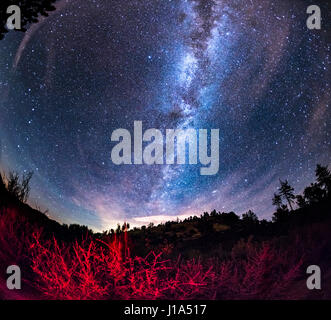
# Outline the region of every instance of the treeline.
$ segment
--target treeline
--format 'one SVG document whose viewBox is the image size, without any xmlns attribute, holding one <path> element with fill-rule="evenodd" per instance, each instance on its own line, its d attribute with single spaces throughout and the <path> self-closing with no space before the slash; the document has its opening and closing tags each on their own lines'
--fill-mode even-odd
<svg viewBox="0 0 331 320">
<path fill-rule="evenodd" d="M 327 166 L 317 165 L 316 170 L 316 181 L 304 189 L 303 193 L 296 195 L 293 188 L 287 180 L 281 181 L 277 192 L 273 195 L 272 203 L 277 208 L 270 221 L 264 219 L 259 220 L 258 216 L 250 210 L 240 216 L 233 212 L 219 212 L 215 210 L 211 212 L 204 212 L 200 217 L 192 216 L 184 220 L 171 221 L 155 226 L 151 223 L 147 226 L 130 229 L 129 223 L 119 224 L 116 229 L 111 229 L 102 233 L 94 233 L 87 226 L 73 225 L 62 225 L 50 219 L 43 213 L 30 207 L 26 203 L 30 190 L 29 184 L 33 173 L 25 173 L 21 179 L 17 173 L 10 173 L 8 177 L 0 175 L 0 214 L 8 207 L 18 207 L 21 214 L 26 216 L 31 223 L 36 223 L 42 226 L 46 235 L 56 234 L 57 238 L 67 241 L 89 237 L 107 241 L 117 237 L 124 237 L 127 233 L 130 248 L 137 254 L 143 255 L 151 250 L 161 250 L 168 254 L 180 254 L 190 257 L 199 255 L 216 256 L 222 257 L 230 252 L 233 246 L 238 240 L 252 238 L 258 241 L 268 240 L 272 237 L 286 235 L 289 230 L 331 218 L 331 173 Z"/>
<path fill-rule="evenodd" d="M 280 180 L 280 185 L 272 200 L 276 210 L 272 217 L 271 222 L 265 219 L 259 220 L 258 216 L 250 210 L 245 213 L 240 217 L 233 212 L 204 212 L 200 217 L 192 216 L 182 221 L 178 220 L 154 226 L 152 223 L 141 228 L 135 228 L 129 232 L 129 238 L 132 242 L 132 246 L 141 254 L 152 249 L 164 249 L 175 254 L 183 254 L 191 257 L 199 255 L 218 256 L 222 257 L 230 252 L 233 246 L 238 240 L 250 238 L 260 241 L 268 240 L 272 238 L 287 235 L 289 231 L 295 229 L 331 218 L 331 173 L 327 166 L 317 165 L 315 172 L 317 180 L 304 189 L 303 193 L 296 195 L 293 188 L 287 180 Z M 112 230 L 111 235 L 122 232 L 120 225 L 116 231 Z"/>
</svg>

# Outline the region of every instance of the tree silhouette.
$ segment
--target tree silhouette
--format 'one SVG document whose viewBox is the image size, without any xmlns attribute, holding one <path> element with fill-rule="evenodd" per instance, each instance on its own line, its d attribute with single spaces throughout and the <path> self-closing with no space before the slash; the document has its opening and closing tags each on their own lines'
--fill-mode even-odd
<svg viewBox="0 0 331 320">
<path fill-rule="evenodd" d="M 7 192 L 5 184 L 3 180 L 2 174 L 0 172 L 0 213 L 3 205 L 6 192 Z"/>
<path fill-rule="evenodd" d="M 118 223 L 117 225 L 116 234 L 120 234 L 121 232 L 121 225 Z"/>
<path fill-rule="evenodd" d="M 3 179 L 2 174 L 0 174 L 0 193 L 2 193 L 5 189 L 5 185 Z"/>
<path fill-rule="evenodd" d="M 243 214 L 242 216 L 242 220 L 246 223 L 252 223 L 254 224 L 259 222 L 259 220 L 257 216 L 253 211 L 249 210 L 249 211 Z"/>
<path fill-rule="evenodd" d="M 298 195 L 296 196 L 297 204 L 299 207 L 299 208 L 303 208 L 307 206 L 307 203 L 305 197 L 301 195 Z"/>
<path fill-rule="evenodd" d="M 11 15 L 7 13 L 7 8 L 11 5 L 18 5 L 21 10 L 21 29 L 16 31 L 26 32 L 27 26 L 32 23 L 37 23 L 40 16 L 49 16 L 48 12 L 56 10 L 55 6 L 53 4 L 58 0 L 1 0 L 0 7 L 0 40 L 3 39 L 8 30 L 6 26 L 8 17 Z"/>
<path fill-rule="evenodd" d="M 292 212 L 293 210 L 292 203 L 294 203 L 295 196 L 294 193 L 294 188 L 290 186 L 288 180 L 282 181 L 281 179 L 280 181 L 280 185 L 279 194 L 280 196 L 285 198 L 287 201 L 291 209 Z"/>
<path fill-rule="evenodd" d="M 317 203 L 321 201 L 325 196 L 325 190 L 322 190 L 319 185 L 318 183 L 312 183 L 311 185 L 305 188 L 304 192 L 304 196 L 310 204 Z"/>
<path fill-rule="evenodd" d="M 274 194 L 272 201 L 272 204 L 278 208 L 278 209 L 280 208 L 282 204 L 282 200 L 280 195 L 275 193 Z"/>
<path fill-rule="evenodd" d="M 27 201 L 30 191 L 30 181 L 32 177 L 33 173 L 33 172 L 24 173 L 21 180 L 17 172 L 10 172 L 8 178 L 5 177 L 6 183 L 3 182 L 1 177 L 1 182 L 5 187 L 6 190 L 14 197 L 20 201 L 24 203 Z"/>
<path fill-rule="evenodd" d="M 122 226 L 122 232 L 127 232 L 130 227 L 130 224 L 126 222 L 124 222 L 124 224 Z"/>
<path fill-rule="evenodd" d="M 280 223 L 287 222 L 289 215 L 288 207 L 285 205 L 281 205 L 274 214 L 272 218 L 272 221 L 276 223 Z"/>
<path fill-rule="evenodd" d="M 331 174 L 326 165 L 325 167 L 319 164 L 318 163 L 315 172 L 317 180 L 318 186 L 324 190 L 329 195 L 330 195 L 331 187 Z"/>
</svg>

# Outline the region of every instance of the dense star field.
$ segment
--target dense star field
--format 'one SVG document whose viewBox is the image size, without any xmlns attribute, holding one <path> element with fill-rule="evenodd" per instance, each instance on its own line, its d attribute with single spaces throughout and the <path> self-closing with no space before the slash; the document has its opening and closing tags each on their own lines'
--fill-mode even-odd
<svg viewBox="0 0 331 320">
<path fill-rule="evenodd" d="M 309 30 L 306 25 L 306 1 L 236 0 L 125 1 L 85 0 L 69 1 L 61 0 L 56 3 L 57 10 L 39 23 L 32 25 L 25 34 L 10 32 L 0 43 L 0 128 L 1 146 L 0 169 L 22 172 L 34 171 L 30 202 L 50 211 L 50 216 L 61 222 L 86 224 L 97 230 L 107 229 L 124 220 L 136 225 L 165 221 L 173 218 L 190 216 L 214 209 L 242 213 L 251 208 L 261 217 L 270 218 L 272 211 L 271 199 L 281 179 L 288 179 L 298 193 L 313 180 L 316 164 L 329 165 L 331 157 L 330 134 L 330 29 L 322 19 L 322 30 Z M 219 173 L 211 176 L 200 176 L 200 165 L 115 165 L 111 160 L 111 151 L 115 144 L 110 138 L 114 129 L 125 128 L 132 132 L 135 119 L 143 122 L 143 129 L 156 128 L 164 132 L 168 128 L 220 129 Z M 331 7 L 321 3 L 322 14 Z"/>
</svg>

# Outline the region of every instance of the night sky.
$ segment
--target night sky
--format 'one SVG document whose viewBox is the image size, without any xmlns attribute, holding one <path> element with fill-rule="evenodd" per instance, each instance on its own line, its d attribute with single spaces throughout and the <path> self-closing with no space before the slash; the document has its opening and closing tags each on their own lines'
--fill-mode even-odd
<svg viewBox="0 0 331 320">
<path fill-rule="evenodd" d="M 0 168 L 4 171 L 34 171 L 30 204 L 50 211 L 49 216 L 61 222 L 85 224 L 96 230 L 108 229 L 123 221 L 138 225 L 195 215 L 214 209 L 221 211 L 234 211 L 239 215 L 251 208 L 260 218 L 270 218 L 273 211 L 271 199 L 279 184 L 279 178 L 288 179 L 298 193 L 313 180 L 316 164 L 331 165 L 330 114 L 330 29 L 322 19 L 322 30 L 309 30 L 306 25 L 308 1 L 237 0 L 151 0 L 147 1 L 99 0 L 61 0 L 49 18 L 31 26 L 27 33 L 11 32 L 0 43 L 0 127 L 1 147 Z M 133 131 L 133 120 L 143 120 L 143 131 L 150 128 L 167 129 L 183 128 L 220 129 L 220 163 L 218 175 L 202 177 L 199 165 L 114 165 L 111 160 L 111 150 L 115 144 L 110 138 L 114 129 L 123 128 Z M 331 7 L 321 5 L 322 16 Z"/>
</svg>

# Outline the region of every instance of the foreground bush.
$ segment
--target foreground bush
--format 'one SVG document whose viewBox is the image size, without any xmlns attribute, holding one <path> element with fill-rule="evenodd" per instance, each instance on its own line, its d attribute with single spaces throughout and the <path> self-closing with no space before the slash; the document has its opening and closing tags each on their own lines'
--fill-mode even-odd
<svg viewBox="0 0 331 320">
<path fill-rule="evenodd" d="M 319 256 L 330 243 L 316 240 L 307 229 L 304 237 L 298 233 L 293 233 L 293 241 L 284 245 L 281 240 L 277 240 L 259 243 L 251 241 L 239 241 L 233 248 L 229 259 L 223 262 L 213 258 L 203 261 L 199 258 L 187 260 L 179 258 L 175 261 L 166 257 L 163 252 L 151 252 L 145 257 L 132 256 L 127 245 L 126 233 L 116 237 L 106 237 L 100 240 L 87 236 L 72 242 L 59 241 L 55 236 L 47 237 L 41 229 L 29 223 L 14 210 L 7 210 L 0 215 L 0 267 L 16 264 L 21 267 L 24 281 L 32 291 L 35 297 L 42 299 L 284 299 L 289 298 L 289 291 L 294 283 L 303 275 L 302 265 L 311 253 L 306 248 L 314 245 Z"/>
</svg>

